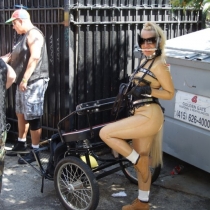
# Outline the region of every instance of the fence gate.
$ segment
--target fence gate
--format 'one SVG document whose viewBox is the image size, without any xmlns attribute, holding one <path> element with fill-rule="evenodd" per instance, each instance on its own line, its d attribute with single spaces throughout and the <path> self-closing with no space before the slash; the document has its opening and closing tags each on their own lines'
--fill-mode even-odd
<svg viewBox="0 0 210 210">
<path fill-rule="evenodd" d="M 135 59 L 133 55 L 133 50 L 136 43 L 136 36 L 145 21 L 152 21 L 158 23 L 165 32 L 168 39 L 196 31 L 201 29 L 201 18 L 200 11 L 195 11 L 187 8 L 185 13 L 182 9 L 172 9 L 167 0 L 163 1 L 151 0 L 97 0 L 93 1 L 87 0 L 25 0 L 0 0 L 0 36 L 1 40 L 0 47 L 1 56 L 11 51 L 13 46 L 18 36 L 12 28 L 12 25 L 5 25 L 5 21 L 9 19 L 16 5 L 22 5 L 28 8 L 33 23 L 42 30 L 46 37 L 50 68 L 50 82 L 46 94 L 45 100 L 44 115 L 42 119 L 43 130 L 42 139 L 49 138 L 56 130 L 58 121 L 75 109 L 77 104 L 89 101 L 116 96 L 118 90 L 119 84 L 125 80 L 127 74 L 130 74 L 135 67 Z M 9 134 L 9 138 L 13 139 L 17 137 L 17 122 L 14 107 L 14 101 L 15 85 L 8 90 L 7 101 L 7 117 L 8 121 L 12 126 Z M 68 120 L 63 124 L 63 129 L 75 129 L 87 126 L 87 121 L 76 116 L 76 118 Z M 105 113 L 100 113 L 92 118 L 94 124 L 110 121 L 111 116 Z"/>
</svg>

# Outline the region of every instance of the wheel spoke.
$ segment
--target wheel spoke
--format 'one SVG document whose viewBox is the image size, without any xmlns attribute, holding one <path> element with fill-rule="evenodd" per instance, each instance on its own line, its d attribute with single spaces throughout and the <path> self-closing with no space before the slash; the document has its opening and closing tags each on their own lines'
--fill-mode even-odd
<svg viewBox="0 0 210 210">
<path fill-rule="evenodd" d="M 59 168 L 57 172 L 57 181 L 58 185 L 57 185 L 59 193 L 63 201 L 64 202 L 72 209 L 76 210 L 81 210 L 92 209 L 91 205 L 96 206 L 97 206 L 99 198 L 98 193 L 98 184 L 96 189 L 95 187 L 94 189 L 97 190 L 97 194 L 96 196 L 94 192 L 93 189 L 93 183 L 96 184 L 93 181 L 95 178 L 90 168 L 80 160 L 78 160 L 79 163 L 84 166 L 86 170 L 82 170 L 84 169 L 78 166 L 78 165 L 71 162 L 65 162 L 65 164 L 62 164 Z M 93 200 L 93 193 L 96 197 L 97 195 L 96 200 L 94 197 L 94 202 L 95 200 L 97 201 L 92 204 Z M 87 175 L 86 169 L 87 170 L 89 171 Z M 92 178 L 90 180 L 90 174 Z"/>
</svg>

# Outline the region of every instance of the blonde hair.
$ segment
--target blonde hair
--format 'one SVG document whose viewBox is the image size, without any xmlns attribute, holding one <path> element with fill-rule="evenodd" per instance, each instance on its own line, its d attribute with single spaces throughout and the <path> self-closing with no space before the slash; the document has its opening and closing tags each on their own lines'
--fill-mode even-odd
<svg viewBox="0 0 210 210">
<path fill-rule="evenodd" d="M 166 39 L 164 32 L 161 28 L 160 26 L 155 23 L 151 22 L 148 22 L 144 24 L 142 30 L 151 31 L 153 31 L 154 32 L 156 37 L 158 38 L 159 36 L 160 41 L 159 39 L 159 44 L 158 48 L 161 49 L 162 52 L 161 57 L 163 58 L 165 57 L 165 53 L 164 51 L 165 47 Z"/>
<path fill-rule="evenodd" d="M 156 135 L 153 141 L 153 142 L 150 153 L 151 161 L 152 161 L 151 164 L 152 167 L 157 167 L 159 165 L 163 166 L 162 151 L 162 146 L 163 130 L 163 126 L 162 126 L 158 133 Z"/>
</svg>

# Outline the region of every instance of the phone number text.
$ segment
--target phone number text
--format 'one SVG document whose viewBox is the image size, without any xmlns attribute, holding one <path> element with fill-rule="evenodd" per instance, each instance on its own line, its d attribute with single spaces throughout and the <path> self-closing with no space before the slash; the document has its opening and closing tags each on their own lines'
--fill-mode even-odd
<svg viewBox="0 0 210 210">
<path fill-rule="evenodd" d="M 186 112 L 177 110 L 175 114 L 176 114 L 176 118 L 180 119 L 181 120 L 186 121 L 192 124 L 193 124 L 207 128 L 210 128 L 210 120 L 206 119 L 202 117 L 199 117 L 195 115 L 191 114 L 187 114 Z"/>
</svg>

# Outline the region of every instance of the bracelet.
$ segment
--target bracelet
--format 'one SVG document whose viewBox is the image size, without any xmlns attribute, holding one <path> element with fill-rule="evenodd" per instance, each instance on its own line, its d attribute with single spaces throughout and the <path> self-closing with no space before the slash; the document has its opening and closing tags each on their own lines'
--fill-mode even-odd
<svg viewBox="0 0 210 210">
<path fill-rule="evenodd" d="M 22 83 L 27 83 L 27 80 L 23 78 L 22 81 Z"/>
</svg>

